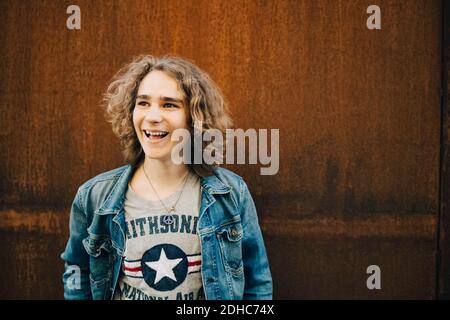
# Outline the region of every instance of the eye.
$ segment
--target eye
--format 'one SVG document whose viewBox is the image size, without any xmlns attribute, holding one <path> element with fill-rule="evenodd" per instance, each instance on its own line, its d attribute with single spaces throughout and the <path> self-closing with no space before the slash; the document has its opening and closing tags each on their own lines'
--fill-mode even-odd
<svg viewBox="0 0 450 320">
<path fill-rule="evenodd" d="M 145 101 L 139 101 L 137 104 L 140 106 L 146 106 L 149 104 Z"/>
<path fill-rule="evenodd" d="M 177 106 L 171 103 L 166 103 L 165 105 L 164 103 L 164 108 L 177 108 Z"/>
</svg>

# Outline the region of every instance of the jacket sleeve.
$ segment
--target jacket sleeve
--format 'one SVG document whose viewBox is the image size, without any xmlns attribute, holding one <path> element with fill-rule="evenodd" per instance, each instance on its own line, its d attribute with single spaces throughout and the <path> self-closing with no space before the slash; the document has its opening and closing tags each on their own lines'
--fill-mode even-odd
<svg viewBox="0 0 450 320">
<path fill-rule="evenodd" d="M 249 300 L 254 300 L 263 299 L 267 300 L 272 299 L 272 279 L 267 256 L 263 238 L 258 221 L 255 205 L 247 186 L 244 181 L 241 180 L 240 190 L 241 216 L 243 227 L 243 233 L 242 248 L 245 280 L 244 299 Z"/>
<path fill-rule="evenodd" d="M 70 300 L 92 299 L 89 275 L 89 256 L 84 248 L 82 241 L 87 237 L 87 225 L 86 214 L 82 205 L 82 191 L 80 188 L 76 195 L 71 208 L 69 227 L 70 232 L 68 241 L 65 250 L 61 255 L 61 258 L 65 261 L 64 266 L 63 280 L 64 288 L 64 298 Z"/>
</svg>

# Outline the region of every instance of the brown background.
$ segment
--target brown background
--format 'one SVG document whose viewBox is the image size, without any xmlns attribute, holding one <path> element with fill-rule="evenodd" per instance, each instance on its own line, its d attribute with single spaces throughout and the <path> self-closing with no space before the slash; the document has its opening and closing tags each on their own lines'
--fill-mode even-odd
<svg viewBox="0 0 450 320">
<path fill-rule="evenodd" d="M 307 298 L 430 299 L 449 294 L 445 270 L 449 265 L 438 251 L 447 244 L 445 212 L 441 186 L 447 182 L 439 161 L 446 148 L 446 135 L 440 132 L 446 116 L 441 116 L 441 55 L 443 8 L 440 0 L 368 1 L 78 1 L 40 1 L 0 1 L 0 66 L 1 145 L 0 179 L 0 298 L 62 298 L 63 262 L 59 258 L 68 236 L 69 208 L 78 186 L 92 176 L 123 164 L 118 144 L 99 106 L 102 94 L 114 73 L 134 56 L 143 53 L 158 55 L 169 53 L 189 58 L 210 74 L 219 85 L 230 103 L 236 128 L 280 128 L 280 170 L 276 176 L 259 176 L 259 166 L 250 165 L 230 167 L 245 178 L 255 199 L 273 273 L 275 299 L 300 299 Z M 367 6 L 379 4 L 382 14 L 382 30 L 366 29 Z M 81 9 L 81 30 L 66 29 L 67 7 L 76 3 Z M 368 290 L 366 268 L 373 263 L 381 268 L 381 290 Z"/>
</svg>

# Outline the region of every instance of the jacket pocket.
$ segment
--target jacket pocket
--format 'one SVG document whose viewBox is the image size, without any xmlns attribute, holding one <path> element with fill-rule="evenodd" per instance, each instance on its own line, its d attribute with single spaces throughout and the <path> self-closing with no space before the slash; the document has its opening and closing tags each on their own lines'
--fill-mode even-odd
<svg viewBox="0 0 450 320">
<path fill-rule="evenodd" d="M 108 299 L 109 289 L 111 282 L 114 257 L 114 250 L 110 238 L 102 236 L 91 235 L 83 240 L 83 245 L 90 258 L 90 272 L 89 276 L 90 280 L 93 299 Z"/>
<path fill-rule="evenodd" d="M 222 227 L 216 231 L 220 247 L 222 259 L 226 270 L 232 274 L 237 276 L 243 274 L 242 247 L 242 243 L 243 231 L 241 223 L 237 221 L 237 223 L 230 224 Z"/>
</svg>

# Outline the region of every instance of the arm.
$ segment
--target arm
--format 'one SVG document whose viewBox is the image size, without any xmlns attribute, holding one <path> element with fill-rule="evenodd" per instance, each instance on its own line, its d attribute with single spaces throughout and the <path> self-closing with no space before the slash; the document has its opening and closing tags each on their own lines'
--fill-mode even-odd
<svg viewBox="0 0 450 320">
<path fill-rule="evenodd" d="M 64 299 L 92 299 L 89 275 L 89 256 L 85 250 L 81 241 L 87 237 L 87 228 L 86 215 L 81 203 L 81 190 L 79 189 L 74 200 L 71 208 L 69 228 L 70 232 L 69 239 L 67 243 L 65 251 L 61 254 L 61 258 L 65 261 L 65 269 L 63 274 L 64 292 Z"/>
<path fill-rule="evenodd" d="M 263 239 L 259 224 L 255 206 L 252 198 L 247 186 L 244 181 L 241 180 L 240 189 L 241 216 L 244 232 L 242 242 L 243 259 L 245 280 L 244 299 L 252 300 L 263 299 L 272 299 L 272 279 L 267 256 Z"/>
</svg>

